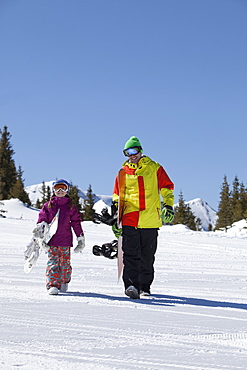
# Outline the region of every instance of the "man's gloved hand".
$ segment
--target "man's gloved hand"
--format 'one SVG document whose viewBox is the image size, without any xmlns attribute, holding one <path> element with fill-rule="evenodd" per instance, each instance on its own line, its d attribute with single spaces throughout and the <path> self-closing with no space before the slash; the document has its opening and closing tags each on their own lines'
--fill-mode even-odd
<svg viewBox="0 0 247 370">
<path fill-rule="evenodd" d="M 116 202 L 112 202 L 111 209 L 111 215 L 109 214 L 108 209 L 107 207 L 102 209 L 101 214 L 102 215 L 95 213 L 93 217 L 94 218 L 94 222 L 98 223 L 100 222 L 111 226 L 116 223 L 117 217 L 117 210 L 118 210 Z"/>
<path fill-rule="evenodd" d="M 43 238 L 46 231 L 48 227 L 48 225 L 45 221 L 41 221 L 43 222 L 37 224 L 33 231 L 34 237 L 39 238 Z"/>
<path fill-rule="evenodd" d="M 171 223 L 173 221 L 174 217 L 174 211 L 172 207 L 168 205 L 165 205 L 161 211 L 161 217 L 163 221 L 163 222 L 167 223 Z"/>
<path fill-rule="evenodd" d="M 77 237 L 77 239 L 78 243 L 74 250 L 75 253 L 79 253 L 80 251 L 80 254 L 85 247 L 85 236 L 81 236 Z"/>
<path fill-rule="evenodd" d="M 122 234 L 122 230 L 120 227 L 119 229 L 116 223 L 113 225 L 112 226 L 112 230 L 116 238 L 119 239 L 119 238 Z"/>
</svg>

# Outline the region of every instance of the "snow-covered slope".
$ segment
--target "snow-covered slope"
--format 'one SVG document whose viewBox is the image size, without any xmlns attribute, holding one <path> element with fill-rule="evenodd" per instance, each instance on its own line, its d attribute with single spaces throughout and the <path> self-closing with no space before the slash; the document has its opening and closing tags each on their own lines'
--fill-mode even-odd
<svg viewBox="0 0 247 370">
<path fill-rule="evenodd" d="M 102 370 L 170 370 L 174 369 L 189 370 L 245 370 L 247 358 L 247 280 L 246 276 L 247 254 L 247 236 L 240 233 L 240 223 L 234 225 L 235 236 L 222 232 L 193 232 L 183 225 L 163 226 L 159 232 L 159 240 L 155 264 L 155 278 L 152 288 L 152 295 L 138 300 L 132 300 L 125 296 L 122 281 L 117 282 L 117 261 L 92 255 L 92 246 L 96 244 L 100 245 L 113 239 L 111 228 L 105 225 L 83 222 L 86 240 L 86 247 L 81 255 L 72 252 L 72 263 L 73 271 L 68 293 L 64 293 L 57 296 L 49 296 L 45 289 L 45 274 L 47 255 L 43 252 L 30 275 L 23 273 L 23 252 L 27 243 L 29 243 L 37 212 L 26 207 L 17 200 L 4 201 L 4 206 L 8 211 L 8 218 L 0 218 L 0 306 L 1 316 L 0 347 L 0 368 L 6 370 L 19 368 L 27 370 L 69 369 Z"/>
<path fill-rule="evenodd" d="M 244 220 L 241 220 L 232 224 L 232 226 L 229 226 L 226 231 L 221 231 L 217 230 L 215 233 L 220 235 L 227 234 L 227 236 L 234 237 L 247 237 L 247 220 L 243 219 Z"/>
<path fill-rule="evenodd" d="M 38 215 L 39 210 L 36 209 L 32 207 L 28 207 L 24 204 L 18 199 L 11 199 L 9 200 L 2 200 L 1 202 L 2 204 L 1 209 L 5 210 L 4 216 L 7 218 L 23 219 L 28 220 L 33 220 L 37 221 Z"/>
<path fill-rule="evenodd" d="M 189 205 L 193 214 L 198 218 L 200 218 L 202 222 L 202 227 L 204 230 L 208 230 L 209 223 L 210 224 L 211 224 L 213 228 L 214 228 L 218 217 L 215 210 L 210 207 L 208 203 L 199 198 L 195 199 L 187 202 L 184 202 Z"/>
<path fill-rule="evenodd" d="M 32 207 L 28 207 L 24 204 L 18 199 L 9 199 L 11 200 L 7 200 L 1 201 L 2 204 L 0 208 L 7 212 L 4 212 L 3 214 L 5 218 L 12 218 L 30 220 L 34 220 L 36 223 L 38 216 L 38 214 L 40 210 L 37 209 Z M 97 213 L 101 213 L 101 210 L 107 206 L 101 199 L 94 204 L 94 208 Z"/>
<path fill-rule="evenodd" d="M 40 183 L 42 184 L 37 184 L 29 186 L 26 187 L 25 190 L 28 194 L 30 200 L 33 206 L 35 205 L 38 199 L 41 200 L 42 198 L 41 189 L 42 191 L 42 185 L 44 184 Z M 50 189 L 52 189 L 52 185 L 53 181 L 49 181 L 44 183 L 47 188 L 49 185 Z"/>
<path fill-rule="evenodd" d="M 102 209 L 107 208 L 108 208 L 109 213 L 110 211 L 110 207 L 107 206 L 105 202 L 101 199 L 95 203 L 93 209 L 94 207 L 95 212 L 100 214 L 102 210 Z"/>
<path fill-rule="evenodd" d="M 209 224 L 211 224 L 214 230 L 214 228 L 218 217 L 216 212 L 208 203 L 204 201 L 200 198 L 196 198 L 193 200 L 184 202 L 187 206 L 188 204 L 193 214 L 194 214 L 196 218 L 200 218 L 200 219 L 202 223 L 202 229 L 206 232 L 209 228 Z M 178 207 L 178 203 L 173 206 Z"/>
</svg>

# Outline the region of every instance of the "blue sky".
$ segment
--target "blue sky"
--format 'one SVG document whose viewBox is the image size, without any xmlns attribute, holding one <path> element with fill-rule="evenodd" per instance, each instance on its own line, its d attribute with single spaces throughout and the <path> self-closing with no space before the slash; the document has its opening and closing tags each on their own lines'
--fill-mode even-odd
<svg viewBox="0 0 247 370">
<path fill-rule="evenodd" d="M 11 141 L 15 154 L 16 165 L 22 165 L 26 186 L 63 177 L 85 190 L 91 185 L 96 194 L 111 194 L 116 173 L 125 159 L 122 153 L 124 144 L 130 136 L 135 135 L 140 139 L 146 155 L 162 164 L 175 184 L 176 202 L 181 189 L 186 201 L 199 197 L 206 201 L 214 208 L 218 208 L 220 188 L 225 174 L 231 184 L 236 174 L 246 185 L 247 131 L 247 0 L 0 0 L 0 128 L 7 126 L 12 136 Z"/>
</svg>

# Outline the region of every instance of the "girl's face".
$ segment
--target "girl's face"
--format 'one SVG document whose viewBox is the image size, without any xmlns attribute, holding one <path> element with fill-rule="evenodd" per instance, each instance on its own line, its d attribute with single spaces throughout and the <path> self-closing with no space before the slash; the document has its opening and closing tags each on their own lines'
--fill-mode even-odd
<svg viewBox="0 0 247 370">
<path fill-rule="evenodd" d="M 67 192 L 62 190 L 63 189 L 59 189 L 57 192 L 55 189 L 54 193 L 55 191 L 55 196 L 59 197 L 63 197 L 67 195 Z"/>
</svg>

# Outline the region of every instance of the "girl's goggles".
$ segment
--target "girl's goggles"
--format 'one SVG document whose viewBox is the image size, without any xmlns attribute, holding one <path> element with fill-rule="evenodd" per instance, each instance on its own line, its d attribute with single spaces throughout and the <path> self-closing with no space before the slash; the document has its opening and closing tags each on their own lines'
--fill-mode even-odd
<svg viewBox="0 0 247 370">
<path fill-rule="evenodd" d="M 123 152 L 125 156 L 129 157 L 129 156 L 138 154 L 140 152 L 140 148 L 136 147 L 132 148 L 129 148 L 124 150 Z"/>
<path fill-rule="evenodd" d="M 55 192 L 59 192 L 57 191 L 61 190 L 64 192 L 67 192 L 68 190 L 68 186 L 66 184 L 62 183 L 57 183 L 59 184 L 55 184 L 54 187 L 53 186 Z"/>
</svg>

